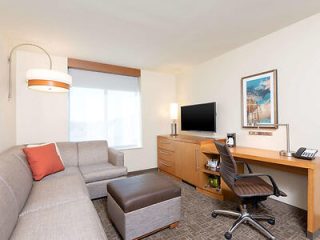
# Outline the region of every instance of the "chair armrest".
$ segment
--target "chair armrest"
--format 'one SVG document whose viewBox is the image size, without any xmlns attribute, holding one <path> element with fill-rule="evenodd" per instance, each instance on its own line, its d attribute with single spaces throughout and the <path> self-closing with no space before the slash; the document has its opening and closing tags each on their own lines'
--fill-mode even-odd
<svg viewBox="0 0 320 240">
<path fill-rule="evenodd" d="M 252 173 L 248 174 L 241 174 L 236 176 L 235 179 L 236 180 L 243 178 L 258 177 L 268 177 L 273 187 L 274 193 L 275 196 L 280 197 L 278 196 L 283 196 L 283 197 L 287 196 L 284 192 L 280 191 L 276 183 L 272 177 L 273 176 L 267 175 L 269 174 L 257 173 Z"/>
<path fill-rule="evenodd" d="M 113 148 L 109 148 L 108 151 L 108 160 L 112 165 L 117 166 L 124 166 L 124 153 L 117 150 Z"/>
<path fill-rule="evenodd" d="M 247 162 L 241 160 L 237 160 L 234 162 L 239 163 L 243 163 L 247 168 L 249 173 L 253 173 L 253 172 L 251 168 Z"/>
</svg>

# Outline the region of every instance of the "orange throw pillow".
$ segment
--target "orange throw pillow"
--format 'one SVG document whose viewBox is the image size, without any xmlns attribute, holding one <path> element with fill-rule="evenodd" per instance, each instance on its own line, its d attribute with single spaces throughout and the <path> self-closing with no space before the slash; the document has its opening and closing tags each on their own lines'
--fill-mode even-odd
<svg viewBox="0 0 320 240">
<path fill-rule="evenodd" d="M 27 147 L 23 149 L 24 153 L 25 153 L 29 164 L 31 169 L 34 180 L 40 180 L 44 177 L 51 174 L 64 170 L 64 167 L 58 154 L 54 143 L 50 144 L 49 144 L 37 147 Z"/>
</svg>

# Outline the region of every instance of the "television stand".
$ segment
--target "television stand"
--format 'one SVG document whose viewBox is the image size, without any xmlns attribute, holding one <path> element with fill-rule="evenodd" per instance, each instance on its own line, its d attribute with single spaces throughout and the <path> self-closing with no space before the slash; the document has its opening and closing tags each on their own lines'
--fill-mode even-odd
<svg viewBox="0 0 320 240">
<path fill-rule="evenodd" d="M 205 145 L 212 144 L 214 140 L 225 142 L 226 138 L 211 138 L 189 135 L 179 135 L 175 136 L 165 135 L 157 136 L 158 169 L 160 171 L 173 176 L 178 179 L 185 181 L 195 186 L 198 191 L 211 197 L 223 200 L 224 198 L 223 190 L 225 185 L 220 178 L 220 172 L 210 170 L 206 168 L 207 161 L 212 159 L 212 154 L 208 155 L 201 152 L 201 148 Z M 219 179 L 218 182 L 221 183 L 217 188 L 210 187 L 209 180 L 210 177 L 214 177 Z M 218 154 L 215 159 L 219 159 Z"/>
</svg>

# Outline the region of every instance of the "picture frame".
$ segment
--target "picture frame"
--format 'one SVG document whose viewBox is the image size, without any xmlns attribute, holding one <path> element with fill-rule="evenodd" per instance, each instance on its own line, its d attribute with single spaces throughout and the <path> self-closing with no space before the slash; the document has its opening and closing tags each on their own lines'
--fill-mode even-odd
<svg viewBox="0 0 320 240">
<path fill-rule="evenodd" d="M 277 79 L 277 70 L 275 69 L 273 70 L 267 71 L 244 77 L 241 78 L 241 106 L 242 128 L 278 128 L 278 112 Z"/>
</svg>

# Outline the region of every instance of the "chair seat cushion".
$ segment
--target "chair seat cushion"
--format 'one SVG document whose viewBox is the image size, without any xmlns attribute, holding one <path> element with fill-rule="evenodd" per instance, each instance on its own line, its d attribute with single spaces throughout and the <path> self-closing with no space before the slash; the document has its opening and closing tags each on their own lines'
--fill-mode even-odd
<svg viewBox="0 0 320 240">
<path fill-rule="evenodd" d="M 20 217 L 10 239 L 13 240 L 17 239 L 32 240 L 42 239 L 51 240 L 87 239 L 103 240 L 107 239 L 98 216 L 90 200 L 88 198 L 84 199 L 81 199 L 77 201 L 54 206 L 50 208 L 42 209 Z"/>
<path fill-rule="evenodd" d="M 81 176 L 77 175 L 71 176 L 62 176 L 58 178 L 54 178 L 50 179 L 44 181 L 34 182 L 32 190 L 26 203 L 20 214 L 20 216 L 28 214 L 32 212 L 58 205 L 59 205 L 85 198 L 88 198 L 89 194 Z"/>
<path fill-rule="evenodd" d="M 234 186 L 233 189 L 236 195 L 243 198 L 244 197 L 266 196 L 268 196 L 273 195 L 274 191 L 272 186 L 264 181 L 262 178 L 258 177 L 249 177 L 247 178 L 243 178 L 236 181 Z"/>
<path fill-rule="evenodd" d="M 80 170 L 86 183 L 89 183 L 93 182 L 106 180 L 123 176 L 127 175 L 127 168 L 123 166 L 115 166 L 109 163 L 100 163 L 102 164 L 97 164 L 80 166 Z"/>
<path fill-rule="evenodd" d="M 168 179 L 164 177 L 153 174 L 145 174 L 138 176 L 132 177 L 120 180 L 113 181 L 107 185 L 107 191 L 117 203 L 125 213 L 129 212 L 149 206 L 158 203 L 177 197 L 181 197 L 181 188 Z"/>
</svg>

